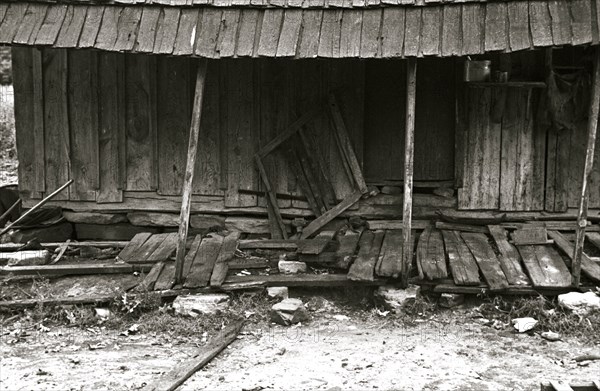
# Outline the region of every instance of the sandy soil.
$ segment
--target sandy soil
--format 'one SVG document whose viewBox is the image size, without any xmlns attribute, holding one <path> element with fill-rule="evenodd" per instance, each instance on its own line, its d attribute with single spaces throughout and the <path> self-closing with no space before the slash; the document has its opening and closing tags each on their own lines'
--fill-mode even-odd
<svg viewBox="0 0 600 391">
<path fill-rule="evenodd" d="M 387 389 L 404 390 L 480 390 L 539 389 L 539 382 L 545 380 L 586 381 L 600 378 L 600 361 L 592 362 L 585 366 L 578 366 L 572 359 L 578 355 L 598 352 L 598 346 L 589 346 L 574 340 L 547 342 L 536 334 L 516 334 L 507 326 L 497 330 L 472 316 L 473 312 L 467 308 L 448 311 L 409 327 L 388 327 L 376 320 L 366 321 L 330 308 L 314 314 L 310 324 L 287 328 L 274 325 L 260 327 L 250 324 L 230 347 L 183 385 L 183 390 L 282 390 Z M 13 324 L 3 330 L 0 345 L 0 389 L 5 390 L 132 390 L 141 389 L 162 373 L 188 359 L 197 348 L 195 344 L 175 336 L 146 334 L 141 326 L 141 334 L 125 336 L 96 327 L 85 330 L 64 328 L 23 330 L 17 332 Z"/>
</svg>

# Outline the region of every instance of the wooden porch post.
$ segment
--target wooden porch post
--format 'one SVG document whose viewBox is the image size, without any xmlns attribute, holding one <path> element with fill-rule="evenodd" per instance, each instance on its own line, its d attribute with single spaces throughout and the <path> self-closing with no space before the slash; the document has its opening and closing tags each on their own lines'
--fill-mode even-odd
<svg viewBox="0 0 600 391">
<path fill-rule="evenodd" d="M 403 205 L 403 248 L 402 263 L 401 286 L 405 289 L 408 285 L 408 281 L 412 259 L 413 252 L 411 235 L 412 211 L 413 175 L 414 145 L 415 111 L 416 91 L 416 79 L 417 63 L 415 58 L 409 58 L 407 69 L 407 82 L 406 115 L 405 138 L 404 182 Z"/>
<path fill-rule="evenodd" d="M 578 287 L 580 282 L 581 264 L 587 219 L 589 195 L 588 181 L 592 171 L 594 159 L 595 147 L 600 105 L 600 49 L 596 48 L 594 58 L 594 67 L 593 86 L 588 118 L 588 137 L 584 170 L 577 222 L 576 239 L 576 243 L 574 251 L 572 267 L 572 282 L 573 286 Z"/>
<path fill-rule="evenodd" d="M 187 161 L 182 193 L 182 202 L 178 235 L 178 241 L 176 255 L 175 284 L 182 283 L 183 274 L 183 269 L 191 206 L 191 199 L 195 165 L 198 143 L 200 127 L 202 106 L 204 92 L 207 64 L 207 60 L 201 59 L 198 64 L 193 109 L 190 130 Z"/>
</svg>

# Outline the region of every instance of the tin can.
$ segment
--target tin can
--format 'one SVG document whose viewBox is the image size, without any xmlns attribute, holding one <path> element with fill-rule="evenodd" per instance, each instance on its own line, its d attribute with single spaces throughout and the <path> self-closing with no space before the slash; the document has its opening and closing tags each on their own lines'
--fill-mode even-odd
<svg viewBox="0 0 600 391">
<path fill-rule="evenodd" d="M 489 81 L 491 76 L 491 61 L 487 60 L 482 61 L 478 61 L 466 60 L 464 70 L 464 81 L 469 82 L 478 82 Z"/>
</svg>

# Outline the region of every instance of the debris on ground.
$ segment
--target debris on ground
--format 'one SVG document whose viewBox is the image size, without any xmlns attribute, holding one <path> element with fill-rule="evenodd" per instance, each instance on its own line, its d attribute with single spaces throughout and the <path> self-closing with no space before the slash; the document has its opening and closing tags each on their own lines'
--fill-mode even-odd
<svg viewBox="0 0 600 391">
<path fill-rule="evenodd" d="M 303 303 L 300 299 L 288 298 L 274 305 L 273 306 L 270 313 L 270 317 L 271 321 L 281 325 L 287 326 L 305 321 L 309 319 L 308 313 Z"/>
<path fill-rule="evenodd" d="M 210 315 L 219 313 L 226 310 L 229 306 L 230 302 L 230 297 L 226 294 L 195 294 L 197 295 L 178 296 L 171 305 L 177 314 L 185 315 L 193 317 L 197 317 L 199 314 Z"/>
<path fill-rule="evenodd" d="M 268 287 L 267 290 L 267 294 L 269 298 L 273 298 L 277 299 L 284 300 L 289 298 L 289 292 L 288 287 Z"/>
<path fill-rule="evenodd" d="M 558 301 L 560 305 L 571 310 L 575 313 L 581 315 L 587 314 L 590 310 L 595 309 L 600 309 L 600 296 L 599 296 L 593 292 L 579 293 L 581 292 L 570 292 L 558 296 Z"/>
<path fill-rule="evenodd" d="M 452 308 L 461 304 L 464 302 L 465 298 L 463 294 L 442 293 L 439 299 L 438 303 L 441 307 L 446 308 Z"/>
<path fill-rule="evenodd" d="M 401 312 L 403 308 L 414 303 L 420 292 L 420 286 L 410 285 L 405 289 L 401 289 L 394 286 L 385 285 L 378 288 L 375 293 L 375 296 L 383 301 L 384 306 L 394 312 Z"/>
<path fill-rule="evenodd" d="M 557 341 L 561 339 L 561 335 L 558 333 L 550 331 L 545 332 L 541 333 L 541 337 L 547 340 L 552 342 Z"/>
<path fill-rule="evenodd" d="M 529 317 L 525 317 L 523 318 L 518 318 L 512 319 L 513 326 L 519 333 L 523 333 L 531 330 L 537 325 L 538 321 L 533 318 Z"/>
<path fill-rule="evenodd" d="M 4 253 L 0 252 L 0 265 L 5 263 L 9 266 L 31 266 L 44 265 L 48 263 L 52 254 L 47 250 L 27 250 L 25 251 L 21 251 Z"/>
</svg>

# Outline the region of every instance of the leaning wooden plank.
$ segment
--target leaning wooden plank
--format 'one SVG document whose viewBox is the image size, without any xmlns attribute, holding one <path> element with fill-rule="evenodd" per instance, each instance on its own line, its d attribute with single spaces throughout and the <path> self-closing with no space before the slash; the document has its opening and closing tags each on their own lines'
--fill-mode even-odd
<svg viewBox="0 0 600 391">
<path fill-rule="evenodd" d="M 570 273 L 561 257 L 555 249 L 550 245 L 527 245 L 523 246 L 517 246 L 518 250 L 521 255 L 529 276 L 534 287 L 568 287 L 571 283 Z"/>
<path fill-rule="evenodd" d="M 398 278 L 402 271 L 402 263 L 403 241 L 402 230 L 389 230 L 386 231 L 384 240 L 380 252 L 375 272 L 378 277 L 387 277 Z"/>
<path fill-rule="evenodd" d="M 178 236 L 177 233 L 169 233 L 158 247 L 147 258 L 147 262 L 155 262 L 168 260 L 175 252 L 176 249 Z"/>
<path fill-rule="evenodd" d="M 133 255 L 129 258 L 129 262 L 141 263 L 146 262 L 148 257 L 156 250 L 169 235 L 170 234 L 154 234 L 145 241 L 143 245 L 139 247 L 138 251 Z"/>
<path fill-rule="evenodd" d="M 275 232 L 271 232 L 273 238 L 277 237 L 275 236 L 283 237 L 283 239 L 287 239 L 287 231 L 279 210 L 278 203 L 276 198 L 275 193 L 272 188 L 268 175 L 262 162 L 261 156 L 257 153 L 255 156 L 255 162 L 257 166 L 266 191 L 268 195 L 269 208 L 271 208 L 272 212 L 272 216 L 275 220 L 279 229 L 279 235 Z"/>
<path fill-rule="evenodd" d="M 360 249 L 355 261 L 351 266 L 348 273 L 348 279 L 355 281 L 373 281 L 375 278 L 375 268 L 383 241 L 385 233 L 385 231 L 366 231 L 361 237 L 359 244 Z"/>
<path fill-rule="evenodd" d="M 319 230 L 326 224 L 338 216 L 357 202 L 362 196 L 362 192 L 359 190 L 357 190 L 343 200 L 343 201 L 320 216 L 307 225 L 303 230 L 301 238 L 304 239 L 308 238 L 314 234 Z"/>
<path fill-rule="evenodd" d="M 211 275 L 221 249 L 223 239 L 220 235 L 215 235 L 204 238 L 199 248 L 189 273 L 183 285 L 186 288 L 195 288 L 207 286 L 210 281 Z"/>
<path fill-rule="evenodd" d="M 329 98 L 329 105 L 334 124 L 336 139 L 343 153 L 342 159 L 345 159 L 352 172 L 354 181 L 359 190 L 364 194 L 368 191 L 362 172 L 360 164 L 353 149 L 351 141 L 348 135 L 347 129 L 340 110 L 334 95 L 330 93 Z"/>
<path fill-rule="evenodd" d="M 600 265 L 596 263 L 591 259 L 584 253 L 582 253 L 581 262 L 581 268 L 585 274 L 591 279 L 595 281 L 600 281 Z M 572 260 L 574 253 L 574 247 L 560 232 L 556 231 L 548 231 L 548 235 L 554 240 L 556 245 Z"/>
<path fill-rule="evenodd" d="M 174 284 L 175 270 L 175 262 L 170 261 L 163 262 L 164 266 L 161 271 L 159 276 L 156 280 L 154 285 L 153 290 L 158 291 L 167 290 L 172 288 Z"/>
<path fill-rule="evenodd" d="M 573 284 L 576 288 L 579 286 L 584 241 L 585 239 L 585 230 L 587 225 L 588 207 L 590 195 L 590 191 L 588 183 L 592 180 L 592 175 L 594 163 L 594 157 L 596 146 L 596 137 L 598 124 L 598 120 L 600 113 L 600 51 L 596 46 L 594 60 L 594 72 L 591 101 L 588 109 L 587 142 L 584 170 L 580 195 L 577 221 L 578 225 L 576 232 L 576 240 L 572 266 Z"/>
<path fill-rule="evenodd" d="M 420 235 L 417 251 L 417 265 L 421 278 L 426 278 L 430 280 L 442 279 L 447 277 L 447 271 L 445 254 L 442 236 L 439 230 L 432 228 L 428 228 Z"/>
<path fill-rule="evenodd" d="M 182 270 L 182 274 L 184 278 L 189 274 L 197 253 L 201 245 L 202 239 L 202 235 L 196 235 L 184 260 L 184 264 Z"/>
<path fill-rule="evenodd" d="M 140 248 L 152 235 L 151 233 L 137 233 L 132 239 L 118 255 L 118 259 L 124 262 L 128 262 L 138 252 Z"/>
<path fill-rule="evenodd" d="M 500 265 L 510 285 L 529 285 L 529 281 L 521 266 L 520 261 L 519 254 L 514 246 L 508 242 L 507 233 L 505 229 L 497 225 L 490 225 L 488 228 L 493 239 L 500 252 L 499 261 L 500 261 Z"/>
<path fill-rule="evenodd" d="M 70 264 L 62 265 L 40 266 L 9 266 L 0 268 L 0 275 L 32 275 L 47 276 L 70 275 L 107 274 L 131 273 L 137 271 L 146 272 L 150 270 L 151 266 L 147 265 L 139 265 L 121 264 L 110 263 L 106 264 Z"/>
<path fill-rule="evenodd" d="M 466 244 L 464 242 L 458 231 L 442 230 L 442 234 L 454 282 L 458 285 L 480 285 L 479 270 L 476 261 Z"/>
<path fill-rule="evenodd" d="M 229 268 L 228 265 L 233 258 L 238 245 L 238 242 L 241 232 L 233 232 L 224 238 L 223 242 L 212 273 L 209 285 L 217 287 L 221 286 L 225 279 Z"/>
<path fill-rule="evenodd" d="M 315 255 L 319 254 L 324 251 L 327 245 L 328 245 L 335 235 L 335 231 L 323 231 L 313 239 L 309 240 L 302 240 L 298 242 L 297 252 L 301 254 L 310 254 Z"/>
<path fill-rule="evenodd" d="M 134 291 L 141 292 L 150 291 L 154 289 L 154 286 L 162 271 L 164 266 L 164 262 L 157 262 L 152 268 L 145 277 L 143 281 L 139 285 L 134 288 Z"/>
<path fill-rule="evenodd" d="M 198 65 L 194 98 L 192 117 L 191 121 L 186 164 L 186 168 L 182 193 L 182 199 L 178 235 L 178 240 L 176 252 L 176 264 L 175 283 L 180 284 L 183 279 L 183 271 L 185 260 L 185 246 L 188 234 L 191 206 L 191 199 L 195 169 L 195 165 L 199 139 L 201 119 L 207 64 L 207 60 L 201 60 Z"/>
<path fill-rule="evenodd" d="M 586 237 L 596 248 L 600 249 L 600 233 L 596 232 L 587 232 L 587 228 L 586 230 Z"/>
<path fill-rule="evenodd" d="M 484 234 L 472 233 L 462 233 L 461 235 L 467 245 L 475 258 L 483 275 L 491 290 L 493 291 L 506 289 L 509 285 L 494 251 L 488 242 L 487 238 Z"/>
<path fill-rule="evenodd" d="M 235 340 L 243 325 L 243 321 L 236 321 L 224 329 L 208 343 L 208 345 L 199 350 L 195 356 L 191 359 L 189 363 L 183 364 L 179 364 L 177 368 L 162 377 L 156 382 L 147 387 L 148 390 L 161 391 L 166 390 L 171 391 L 175 390 L 181 385 L 190 377 L 209 362 L 230 344 Z"/>
</svg>

